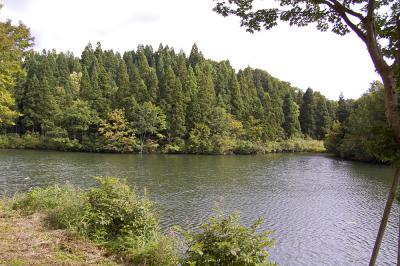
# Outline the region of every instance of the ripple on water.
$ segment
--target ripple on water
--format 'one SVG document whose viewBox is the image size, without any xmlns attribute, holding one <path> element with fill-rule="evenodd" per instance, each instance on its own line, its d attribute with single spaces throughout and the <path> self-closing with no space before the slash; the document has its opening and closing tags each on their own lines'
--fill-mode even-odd
<svg viewBox="0 0 400 266">
<path fill-rule="evenodd" d="M 387 167 L 337 160 L 323 155 L 281 154 L 262 156 L 201 156 L 123 155 L 0 150 L 0 191 L 10 193 L 17 191 L 25 191 L 34 186 L 44 186 L 48 184 L 69 182 L 81 186 L 89 186 L 93 184 L 92 176 L 101 175 L 112 175 L 126 178 L 142 192 L 145 186 L 149 196 L 157 202 L 162 227 L 166 228 L 176 224 L 189 228 L 196 229 L 212 212 L 212 208 L 217 204 L 227 211 L 239 210 L 245 225 L 259 217 L 266 218 L 262 230 L 274 230 L 273 235 L 276 239 L 276 247 L 271 250 L 271 258 L 283 265 L 367 265 L 372 248 L 393 170 Z M 394 265 L 396 261 L 396 250 L 397 218 L 399 214 L 398 204 L 395 205 L 378 260 L 379 265 Z"/>
</svg>

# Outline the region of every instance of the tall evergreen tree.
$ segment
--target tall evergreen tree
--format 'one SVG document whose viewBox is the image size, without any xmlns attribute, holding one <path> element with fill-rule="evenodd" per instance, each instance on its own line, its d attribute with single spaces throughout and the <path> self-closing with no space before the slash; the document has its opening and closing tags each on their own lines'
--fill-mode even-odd
<svg viewBox="0 0 400 266">
<path fill-rule="evenodd" d="M 175 75 L 171 67 L 167 68 L 165 78 L 162 85 L 161 106 L 164 112 L 167 116 L 167 130 L 170 136 L 175 137 L 182 137 L 185 132 L 185 99 L 182 90 L 182 86 L 179 80 Z"/>
<path fill-rule="evenodd" d="M 307 135 L 311 137 L 315 137 L 315 107 L 313 91 L 312 89 L 308 88 L 303 96 L 303 102 L 300 109 L 300 119 L 299 117 L 302 132 L 306 135 Z"/>
<path fill-rule="evenodd" d="M 195 68 L 199 63 L 203 62 L 204 58 L 201 52 L 200 53 L 196 43 L 194 43 L 191 49 L 190 55 L 189 58 L 189 63 L 194 70 Z"/>
<path fill-rule="evenodd" d="M 287 94 L 285 97 L 283 104 L 284 122 L 282 126 L 285 132 L 285 137 L 290 138 L 297 135 L 300 131 L 299 114 L 299 110 L 297 105 L 293 100 L 291 94 Z"/>
<path fill-rule="evenodd" d="M 213 109 L 216 105 L 216 98 L 214 86 L 213 78 L 211 70 L 211 64 L 206 64 L 201 68 L 197 64 L 195 71 L 198 88 L 197 99 L 200 111 L 200 115 L 201 117 L 199 122 L 206 123 L 204 124 L 209 124 Z"/>
</svg>

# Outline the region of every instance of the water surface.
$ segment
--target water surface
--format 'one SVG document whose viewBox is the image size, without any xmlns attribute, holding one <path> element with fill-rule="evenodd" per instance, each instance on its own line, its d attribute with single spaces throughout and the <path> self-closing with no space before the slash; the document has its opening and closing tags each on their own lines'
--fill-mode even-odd
<svg viewBox="0 0 400 266">
<path fill-rule="evenodd" d="M 391 167 L 338 160 L 326 155 L 306 154 L 279 154 L 260 156 L 204 156 L 182 155 L 127 155 L 5 150 L 0 150 L 0 193 L 11 193 L 28 190 L 33 187 L 68 182 L 86 187 L 94 183 L 92 177 L 99 175 L 124 177 L 140 191 L 144 191 L 145 186 L 150 197 L 157 202 L 163 228 L 176 224 L 194 229 L 210 215 L 214 206 L 218 205 L 227 211 L 239 210 L 241 214 L 243 222 L 247 224 L 259 217 L 265 218 L 264 230 L 275 230 L 276 247 L 271 250 L 271 258 L 281 265 L 367 265 L 372 248 L 393 171 Z M 378 260 L 378 265 L 395 265 L 397 244 L 396 236 L 399 207 L 396 202 Z"/>
</svg>

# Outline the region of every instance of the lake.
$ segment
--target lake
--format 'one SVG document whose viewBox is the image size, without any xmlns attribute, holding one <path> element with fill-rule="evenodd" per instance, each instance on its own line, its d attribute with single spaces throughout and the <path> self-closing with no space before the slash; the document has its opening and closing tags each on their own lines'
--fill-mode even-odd
<svg viewBox="0 0 400 266">
<path fill-rule="evenodd" d="M 282 265 L 367 265 L 382 213 L 390 183 L 394 170 L 386 166 L 339 160 L 327 155 L 315 154 L 277 154 L 254 156 L 205 156 L 183 155 L 130 155 L 52 152 L 43 151 L 0 150 L 0 192 L 10 194 L 20 191 L 26 191 L 33 187 L 68 182 L 84 187 L 94 184 L 93 175 L 124 177 L 142 193 L 145 189 L 149 197 L 157 202 L 161 223 L 164 228 L 177 224 L 187 228 L 195 228 L 211 214 L 214 207 L 219 205 L 225 212 L 240 211 L 243 223 L 248 225 L 256 218 L 261 217 L 266 220 L 262 230 L 273 230 L 277 245 L 270 251 L 272 259 Z M 378 265 L 396 265 L 399 206 L 396 201 L 378 260 Z"/>
</svg>

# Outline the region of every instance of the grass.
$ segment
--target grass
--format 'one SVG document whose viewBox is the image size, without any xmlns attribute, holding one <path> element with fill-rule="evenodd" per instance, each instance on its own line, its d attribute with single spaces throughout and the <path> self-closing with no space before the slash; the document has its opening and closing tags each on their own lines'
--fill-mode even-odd
<svg viewBox="0 0 400 266">
<path fill-rule="evenodd" d="M 4 214 L 5 219 L 0 229 L 5 232 L 10 232 L 4 235 L 3 243 L 11 243 L 5 248 L 9 251 L 4 259 L 9 265 L 13 260 L 23 263 L 25 258 L 31 254 L 41 254 L 43 262 L 41 265 L 46 264 L 47 254 L 52 254 L 51 259 L 55 258 L 61 261 L 65 261 L 72 265 L 80 264 L 93 261 L 87 254 L 97 254 L 101 257 L 110 254 L 122 262 L 132 265 L 177 265 L 179 259 L 174 238 L 162 233 L 159 227 L 157 215 L 155 211 L 153 202 L 137 194 L 135 190 L 128 186 L 125 181 L 111 177 L 106 178 L 95 178 L 98 182 L 97 186 L 85 191 L 68 184 L 61 186 L 55 185 L 43 188 L 36 188 L 29 192 L 18 195 L 11 199 L 6 198 L 0 201 L 0 209 Z M 27 250 L 18 245 L 20 238 L 30 246 Z M 12 227 L 14 219 L 18 218 L 21 225 L 17 227 Z M 93 264 L 98 265 L 104 263 L 95 259 Z M 22 254 L 21 258 L 11 255 L 15 254 Z M 42 235 L 34 228 L 41 228 Z M 48 250 L 41 250 L 42 246 Z M 24 237 L 18 237 L 22 233 Z M 46 241 L 48 237 L 52 241 Z M 99 248 L 99 252 L 93 248 Z M 30 226 L 33 222 L 35 226 Z M 16 240 L 12 236 L 17 236 Z"/>
<path fill-rule="evenodd" d="M 125 181 L 112 177 L 105 178 L 95 178 L 98 182 L 97 186 L 87 190 L 82 190 L 71 185 L 59 186 L 55 185 L 44 188 L 36 188 L 29 192 L 18 195 L 13 198 L 0 198 L 0 265 L 129 265 L 148 266 L 205 265 L 230 265 L 234 266 L 269 265 L 267 248 L 271 247 L 272 240 L 267 237 L 268 232 L 258 232 L 261 220 L 248 228 L 239 224 L 239 216 L 232 215 L 228 216 L 220 215 L 211 217 L 209 221 L 202 225 L 203 231 L 195 234 L 181 230 L 172 230 L 171 235 L 161 231 L 154 203 L 145 197 L 137 194 Z"/>
<path fill-rule="evenodd" d="M 116 261 L 114 257 L 107 257 L 107 251 L 91 241 L 76 237 L 66 230 L 50 230 L 46 225 L 43 214 L 36 213 L 27 216 L 22 215 L 17 212 L 1 208 L 0 213 L 0 265 L 123 265 Z"/>
</svg>

